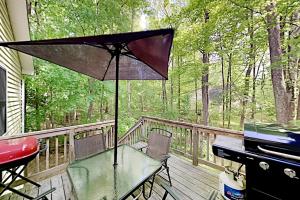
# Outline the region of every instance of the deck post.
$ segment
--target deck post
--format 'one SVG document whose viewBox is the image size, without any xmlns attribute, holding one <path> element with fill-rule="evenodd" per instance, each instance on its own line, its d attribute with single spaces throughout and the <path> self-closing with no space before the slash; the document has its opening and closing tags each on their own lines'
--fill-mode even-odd
<svg viewBox="0 0 300 200">
<path fill-rule="evenodd" d="M 198 166 L 198 159 L 199 143 L 199 134 L 196 128 L 194 127 L 193 126 L 192 132 L 193 148 L 193 155 L 192 159 L 193 161 L 193 165 Z"/>
<path fill-rule="evenodd" d="M 144 140 L 147 136 L 146 133 L 147 135 L 146 130 L 147 130 L 146 127 L 147 124 L 145 123 L 147 123 L 145 119 L 143 117 L 141 118 L 142 128 L 142 134 L 140 139 Z"/>
<path fill-rule="evenodd" d="M 75 156 L 74 141 L 75 129 L 71 129 L 69 133 L 69 161 L 70 163 L 75 160 Z"/>
</svg>

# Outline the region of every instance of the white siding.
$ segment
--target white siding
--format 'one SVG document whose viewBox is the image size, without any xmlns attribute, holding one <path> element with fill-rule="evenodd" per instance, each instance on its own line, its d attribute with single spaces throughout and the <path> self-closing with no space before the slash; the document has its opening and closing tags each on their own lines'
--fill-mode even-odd
<svg viewBox="0 0 300 200">
<path fill-rule="evenodd" d="M 7 103 L 7 133 L 4 135 L 11 135 L 21 133 L 22 129 L 22 87 L 21 83 L 22 75 L 20 61 L 17 52 L 6 48 L 0 47 L 0 65 L 7 70 L 7 78 L 8 76 L 7 87 L 8 96 Z M 14 41 L 13 31 L 10 22 L 9 17 L 5 0 L 0 0 L 0 41 Z"/>
</svg>

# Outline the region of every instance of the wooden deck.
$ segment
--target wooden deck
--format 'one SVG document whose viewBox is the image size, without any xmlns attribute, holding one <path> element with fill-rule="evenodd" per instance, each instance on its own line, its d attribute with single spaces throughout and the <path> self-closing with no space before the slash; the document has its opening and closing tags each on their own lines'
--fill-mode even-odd
<svg viewBox="0 0 300 200">
<path fill-rule="evenodd" d="M 196 167 L 192 165 L 190 161 L 187 161 L 180 157 L 172 155 L 169 161 L 170 173 L 172 181 L 173 186 L 180 199 L 185 200 L 203 200 L 207 199 L 210 191 L 218 189 L 218 175 L 219 171 L 210 168 L 205 166 L 201 167 L 200 166 Z M 40 189 L 33 188 L 27 184 L 22 190 L 33 195 L 44 192 L 54 186 L 56 189 L 53 193 L 47 196 L 49 200 L 65 200 L 74 199 L 72 195 L 70 182 L 66 173 L 62 173 L 40 182 L 42 186 Z M 161 187 L 156 184 L 154 186 L 154 191 L 151 197 L 152 200 L 156 200 L 161 199 L 164 191 Z M 23 199 L 16 195 L 6 195 L 0 197 L 0 200 L 19 200 Z M 166 177 L 166 174 L 162 173 L 161 176 Z M 173 199 L 169 195 L 167 199 Z"/>
</svg>

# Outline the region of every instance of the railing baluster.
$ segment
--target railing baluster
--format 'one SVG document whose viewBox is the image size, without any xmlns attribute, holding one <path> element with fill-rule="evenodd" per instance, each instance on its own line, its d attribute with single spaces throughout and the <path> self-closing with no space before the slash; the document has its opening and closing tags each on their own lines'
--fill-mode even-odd
<svg viewBox="0 0 300 200">
<path fill-rule="evenodd" d="M 199 142 L 199 133 L 196 129 L 196 128 L 193 127 L 192 133 L 193 139 L 193 165 L 196 165 L 197 167 L 198 163 L 198 158 Z"/>
<path fill-rule="evenodd" d="M 213 153 L 213 161 L 216 165 L 216 157 Z M 215 133 L 214 135 L 213 133 L 213 143 L 215 141 L 216 137 Z"/>
<path fill-rule="evenodd" d="M 36 173 L 40 172 L 40 154 L 37 154 L 36 159 L 35 157 L 36 163 Z"/>
<path fill-rule="evenodd" d="M 198 130 L 199 132 L 199 149 L 200 155 L 199 153 L 200 159 L 203 159 L 205 151 L 204 153 L 204 144 L 203 139 L 204 141 L 204 136 L 201 130 L 202 129 Z"/>
<path fill-rule="evenodd" d="M 59 158 L 59 154 L 58 153 L 59 149 L 59 145 L 58 136 L 56 136 L 55 139 L 55 166 L 58 166 Z"/>
<path fill-rule="evenodd" d="M 187 153 L 187 145 L 188 141 L 187 138 L 187 131 L 188 130 L 184 129 L 184 136 L 185 140 L 184 138 L 184 143 L 185 147 L 184 145 L 184 152 L 186 156 Z"/>
<path fill-rule="evenodd" d="M 47 145 L 46 154 L 46 170 L 49 169 L 49 157 L 50 147 L 49 143 L 50 145 L 49 138 L 47 138 L 46 141 L 46 147 Z"/>
<path fill-rule="evenodd" d="M 190 129 L 189 132 L 190 137 L 189 141 L 190 149 L 190 153 L 192 156 L 192 147 L 193 143 L 192 136 L 192 129 Z"/>
<path fill-rule="evenodd" d="M 206 160 L 209 161 L 210 153 L 210 134 L 209 133 L 205 133 L 207 137 L 206 138 L 207 141 L 206 142 L 207 145 L 206 148 L 207 155 Z"/>
<path fill-rule="evenodd" d="M 64 135 L 64 162 L 67 162 L 67 135 Z"/>
<path fill-rule="evenodd" d="M 182 129 L 180 126 L 179 131 L 179 135 L 178 133 L 179 139 L 179 150 L 182 151 Z"/>
</svg>

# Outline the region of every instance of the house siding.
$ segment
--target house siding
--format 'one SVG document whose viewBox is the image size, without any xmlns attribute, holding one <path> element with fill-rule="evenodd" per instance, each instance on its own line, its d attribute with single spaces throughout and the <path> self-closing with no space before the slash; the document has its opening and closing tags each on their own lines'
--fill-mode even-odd
<svg viewBox="0 0 300 200">
<path fill-rule="evenodd" d="M 7 74 L 7 131 L 4 135 L 11 135 L 18 134 L 22 132 L 22 71 L 19 57 L 17 52 L 13 50 L 6 48 L 0 47 L 0 65 L 6 70 Z M 10 23 L 9 16 L 5 0 L 0 0 L 0 41 L 14 41 L 13 31 Z"/>
</svg>

